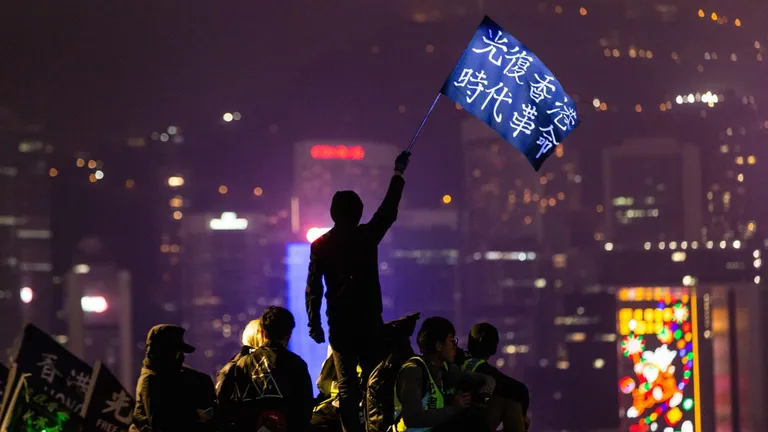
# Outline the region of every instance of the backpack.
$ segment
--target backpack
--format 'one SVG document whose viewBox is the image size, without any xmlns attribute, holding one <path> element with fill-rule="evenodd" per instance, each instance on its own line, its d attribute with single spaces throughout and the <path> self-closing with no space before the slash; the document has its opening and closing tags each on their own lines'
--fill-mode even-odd
<svg viewBox="0 0 768 432">
<path fill-rule="evenodd" d="M 392 353 L 374 369 L 370 376 L 366 393 L 365 420 L 367 432 L 387 432 L 394 424 L 394 394 L 399 372 L 403 366 L 415 354 L 407 353 Z"/>
</svg>

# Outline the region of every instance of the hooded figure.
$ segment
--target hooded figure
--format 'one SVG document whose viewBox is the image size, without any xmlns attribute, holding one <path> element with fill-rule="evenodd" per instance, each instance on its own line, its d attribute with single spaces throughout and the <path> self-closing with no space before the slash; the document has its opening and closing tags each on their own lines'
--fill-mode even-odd
<svg viewBox="0 0 768 432">
<path fill-rule="evenodd" d="M 371 360 L 371 351 L 381 333 L 383 324 L 381 287 L 379 281 L 378 245 L 396 219 L 405 181 L 403 175 L 408 164 L 410 153 L 402 152 L 395 160 L 394 172 L 383 202 L 367 224 L 359 224 L 363 210 L 363 202 L 354 191 L 339 191 L 333 197 L 330 211 L 335 227 L 312 243 L 306 297 L 310 336 L 318 343 L 325 342 L 320 313 L 325 281 L 329 340 L 333 353 L 333 359 L 337 374 L 342 422 L 345 432 L 358 432 L 363 430 L 360 412 L 361 393 L 358 388 L 360 381 L 357 371 L 359 365 L 362 369 L 362 383 L 367 382 L 367 376 L 376 365 L 375 360 Z"/>
<path fill-rule="evenodd" d="M 133 413 L 133 422 L 131 430 L 162 432 L 185 430 L 196 431 L 213 430 L 214 406 L 201 406 L 203 401 L 216 400 L 213 391 L 213 384 L 209 376 L 206 384 L 201 378 L 201 373 L 184 367 L 184 356 L 195 351 L 194 347 L 186 343 L 183 338 L 185 330 L 179 326 L 164 324 L 153 327 L 148 333 L 146 354 L 136 390 L 136 403 Z"/>
</svg>

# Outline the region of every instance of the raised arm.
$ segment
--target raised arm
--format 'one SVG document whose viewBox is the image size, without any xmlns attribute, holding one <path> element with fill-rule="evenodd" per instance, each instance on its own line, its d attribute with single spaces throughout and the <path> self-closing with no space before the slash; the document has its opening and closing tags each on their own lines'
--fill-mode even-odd
<svg viewBox="0 0 768 432">
<path fill-rule="evenodd" d="M 367 225 L 371 232 L 372 237 L 377 243 L 380 242 L 390 227 L 393 225 L 397 218 L 399 204 L 401 200 L 405 182 L 403 174 L 408 164 L 410 153 L 402 152 L 395 161 L 395 169 L 386 194 L 383 201 Z"/>
<path fill-rule="evenodd" d="M 310 255 L 310 259 L 305 298 L 310 332 L 310 336 L 318 343 L 323 343 L 325 339 L 322 328 L 321 321 L 321 310 L 323 291 L 323 272 L 322 267 L 319 262 L 318 245 L 316 242 L 311 244 Z"/>
</svg>

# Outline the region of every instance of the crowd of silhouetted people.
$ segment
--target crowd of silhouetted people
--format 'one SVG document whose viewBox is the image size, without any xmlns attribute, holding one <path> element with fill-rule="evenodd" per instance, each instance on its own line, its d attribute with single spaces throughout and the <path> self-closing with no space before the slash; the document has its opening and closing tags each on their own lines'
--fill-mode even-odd
<svg viewBox="0 0 768 432">
<path fill-rule="evenodd" d="M 526 385 L 504 374 L 487 362 L 498 350 L 499 338 L 497 329 L 489 323 L 479 323 L 470 329 L 466 350 L 459 349 L 456 328 L 446 317 L 425 318 L 417 333 L 418 355 L 410 343 L 420 317 L 417 313 L 384 324 L 378 270 L 378 245 L 396 220 L 410 154 L 404 151 L 395 159 L 394 170 L 385 198 L 369 222 L 362 225 L 363 203 L 355 191 L 339 191 L 333 196 L 330 211 L 335 227 L 312 243 L 306 297 L 310 336 L 318 343 L 326 342 L 320 314 L 322 299 L 326 298 L 329 353 L 316 384 L 321 394 L 316 398 L 306 362 L 287 348 L 296 323 L 290 311 L 278 306 L 269 306 L 259 318 L 249 323 L 244 331 L 242 349 L 217 373 L 215 385 L 211 377 L 184 366 L 184 357 L 195 349 L 184 341 L 184 328 L 165 324 L 152 327 L 147 337 L 147 350 L 137 388 L 131 431 L 344 432 L 483 432 L 501 429 L 507 432 L 526 432 L 531 424 L 528 418 L 529 394 Z"/>
</svg>

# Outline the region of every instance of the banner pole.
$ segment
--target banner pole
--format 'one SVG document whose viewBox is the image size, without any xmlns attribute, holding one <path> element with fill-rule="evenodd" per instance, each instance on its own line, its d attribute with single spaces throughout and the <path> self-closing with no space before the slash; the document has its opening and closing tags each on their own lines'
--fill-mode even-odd
<svg viewBox="0 0 768 432">
<path fill-rule="evenodd" d="M 415 134 L 407 148 L 406 151 L 410 153 L 412 149 L 424 126 L 436 105 L 442 93 L 439 92 L 418 128 Z"/>
</svg>

